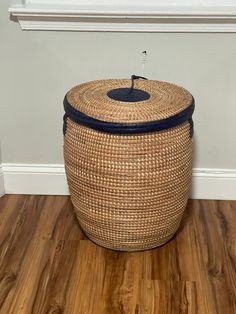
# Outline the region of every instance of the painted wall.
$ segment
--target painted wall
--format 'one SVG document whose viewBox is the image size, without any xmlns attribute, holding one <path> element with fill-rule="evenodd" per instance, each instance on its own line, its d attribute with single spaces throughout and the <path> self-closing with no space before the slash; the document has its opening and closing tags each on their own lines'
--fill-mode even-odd
<svg viewBox="0 0 236 314">
<path fill-rule="evenodd" d="M 1 73 L 0 131 L 2 146 L 2 157 L 3 163 L 37 163 L 48 164 L 63 163 L 63 155 L 62 118 L 63 114 L 62 101 L 65 93 L 72 86 L 89 80 L 111 78 L 128 78 L 132 74 L 141 74 L 141 51 L 146 50 L 148 54 L 148 60 L 144 73 L 148 78 L 168 81 L 182 85 L 191 91 L 196 100 L 195 125 L 195 168 L 227 168 L 236 169 L 236 146 L 235 142 L 236 128 L 235 118 L 236 114 L 236 90 L 235 86 L 236 76 L 236 34 L 157 34 L 96 33 L 62 32 L 22 32 L 17 22 L 10 21 L 7 10 L 9 2 L 5 0 L 0 2 L 0 39 L 1 47 L 0 51 Z"/>
</svg>

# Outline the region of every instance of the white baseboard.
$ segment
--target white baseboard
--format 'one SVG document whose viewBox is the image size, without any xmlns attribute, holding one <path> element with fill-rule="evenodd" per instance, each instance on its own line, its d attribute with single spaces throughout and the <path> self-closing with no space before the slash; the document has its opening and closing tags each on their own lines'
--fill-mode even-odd
<svg viewBox="0 0 236 314">
<path fill-rule="evenodd" d="M 4 177 L 2 167 L 0 163 L 0 197 L 4 195 L 5 194 L 4 185 Z"/>
<path fill-rule="evenodd" d="M 5 194 L 32 194 L 55 195 L 69 195 L 69 192 L 65 174 L 64 165 L 60 164 L 3 164 L 2 167 L 4 176 Z M 201 168 L 193 169 L 192 194 L 191 192 L 191 197 L 195 199 L 206 199 L 229 200 L 236 200 L 236 169 L 223 169 Z"/>
<path fill-rule="evenodd" d="M 5 194 L 27 194 L 50 195 L 69 195 L 69 194 L 64 167 L 64 165 L 58 164 L 4 164 L 2 165 L 4 176 Z"/>
<path fill-rule="evenodd" d="M 191 197 L 195 199 L 204 199 L 225 200 L 236 200 L 236 169 L 224 169 L 202 168 L 193 169 L 192 190 Z"/>
</svg>

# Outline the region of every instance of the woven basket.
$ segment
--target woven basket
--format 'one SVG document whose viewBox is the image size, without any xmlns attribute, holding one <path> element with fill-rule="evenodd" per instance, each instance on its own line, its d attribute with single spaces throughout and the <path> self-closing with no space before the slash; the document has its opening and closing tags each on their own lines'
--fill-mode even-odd
<svg viewBox="0 0 236 314">
<path fill-rule="evenodd" d="M 65 115 L 64 120 L 64 155 L 66 172 L 73 205 L 81 227 L 89 238 L 99 245 L 116 250 L 133 251 L 150 249 L 161 245 L 168 241 L 174 235 L 178 228 L 185 209 L 189 194 L 192 165 L 192 138 L 193 130 L 192 115 L 194 108 L 194 100 L 191 94 L 181 87 L 169 83 L 150 80 L 136 80 L 134 89 L 134 81 L 124 79 L 120 80 L 106 80 L 94 81 L 79 85 L 71 89 L 67 94 L 64 100 Z"/>
</svg>

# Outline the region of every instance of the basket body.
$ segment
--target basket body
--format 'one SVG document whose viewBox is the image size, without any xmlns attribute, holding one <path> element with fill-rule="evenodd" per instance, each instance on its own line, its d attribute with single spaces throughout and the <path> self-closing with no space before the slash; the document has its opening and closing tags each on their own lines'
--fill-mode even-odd
<svg viewBox="0 0 236 314">
<path fill-rule="evenodd" d="M 191 125 L 188 121 L 170 129 L 151 133 L 122 135 L 101 132 L 79 124 L 67 117 L 67 128 L 64 140 L 64 153 L 66 172 L 73 205 L 81 227 L 89 238 L 99 245 L 116 250 L 133 251 L 150 249 L 161 245 L 168 241 L 174 235 L 178 228 L 185 209 L 189 194 L 192 166 L 192 140 L 189 134 Z"/>
</svg>

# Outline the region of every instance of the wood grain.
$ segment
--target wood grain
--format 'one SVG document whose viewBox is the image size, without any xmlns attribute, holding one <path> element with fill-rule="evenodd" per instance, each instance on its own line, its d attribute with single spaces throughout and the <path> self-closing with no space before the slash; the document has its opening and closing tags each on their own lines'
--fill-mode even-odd
<svg viewBox="0 0 236 314">
<path fill-rule="evenodd" d="M 179 230 L 175 237 L 164 246 L 148 251 L 133 253 L 111 251 L 98 246 L 88 240 L 81 230 L 74 215 L 71 203 L 68 197 L 60 196 L 34 196 L 8 195 L 0 198 L 0 314 L 58 313 L 75 314 L 173 314 L 181 313 L 200 314 L 236 314 L 236 201 L 207 201 L 195 200 L 189 201 L 187 210 Z"/>
</svg>

